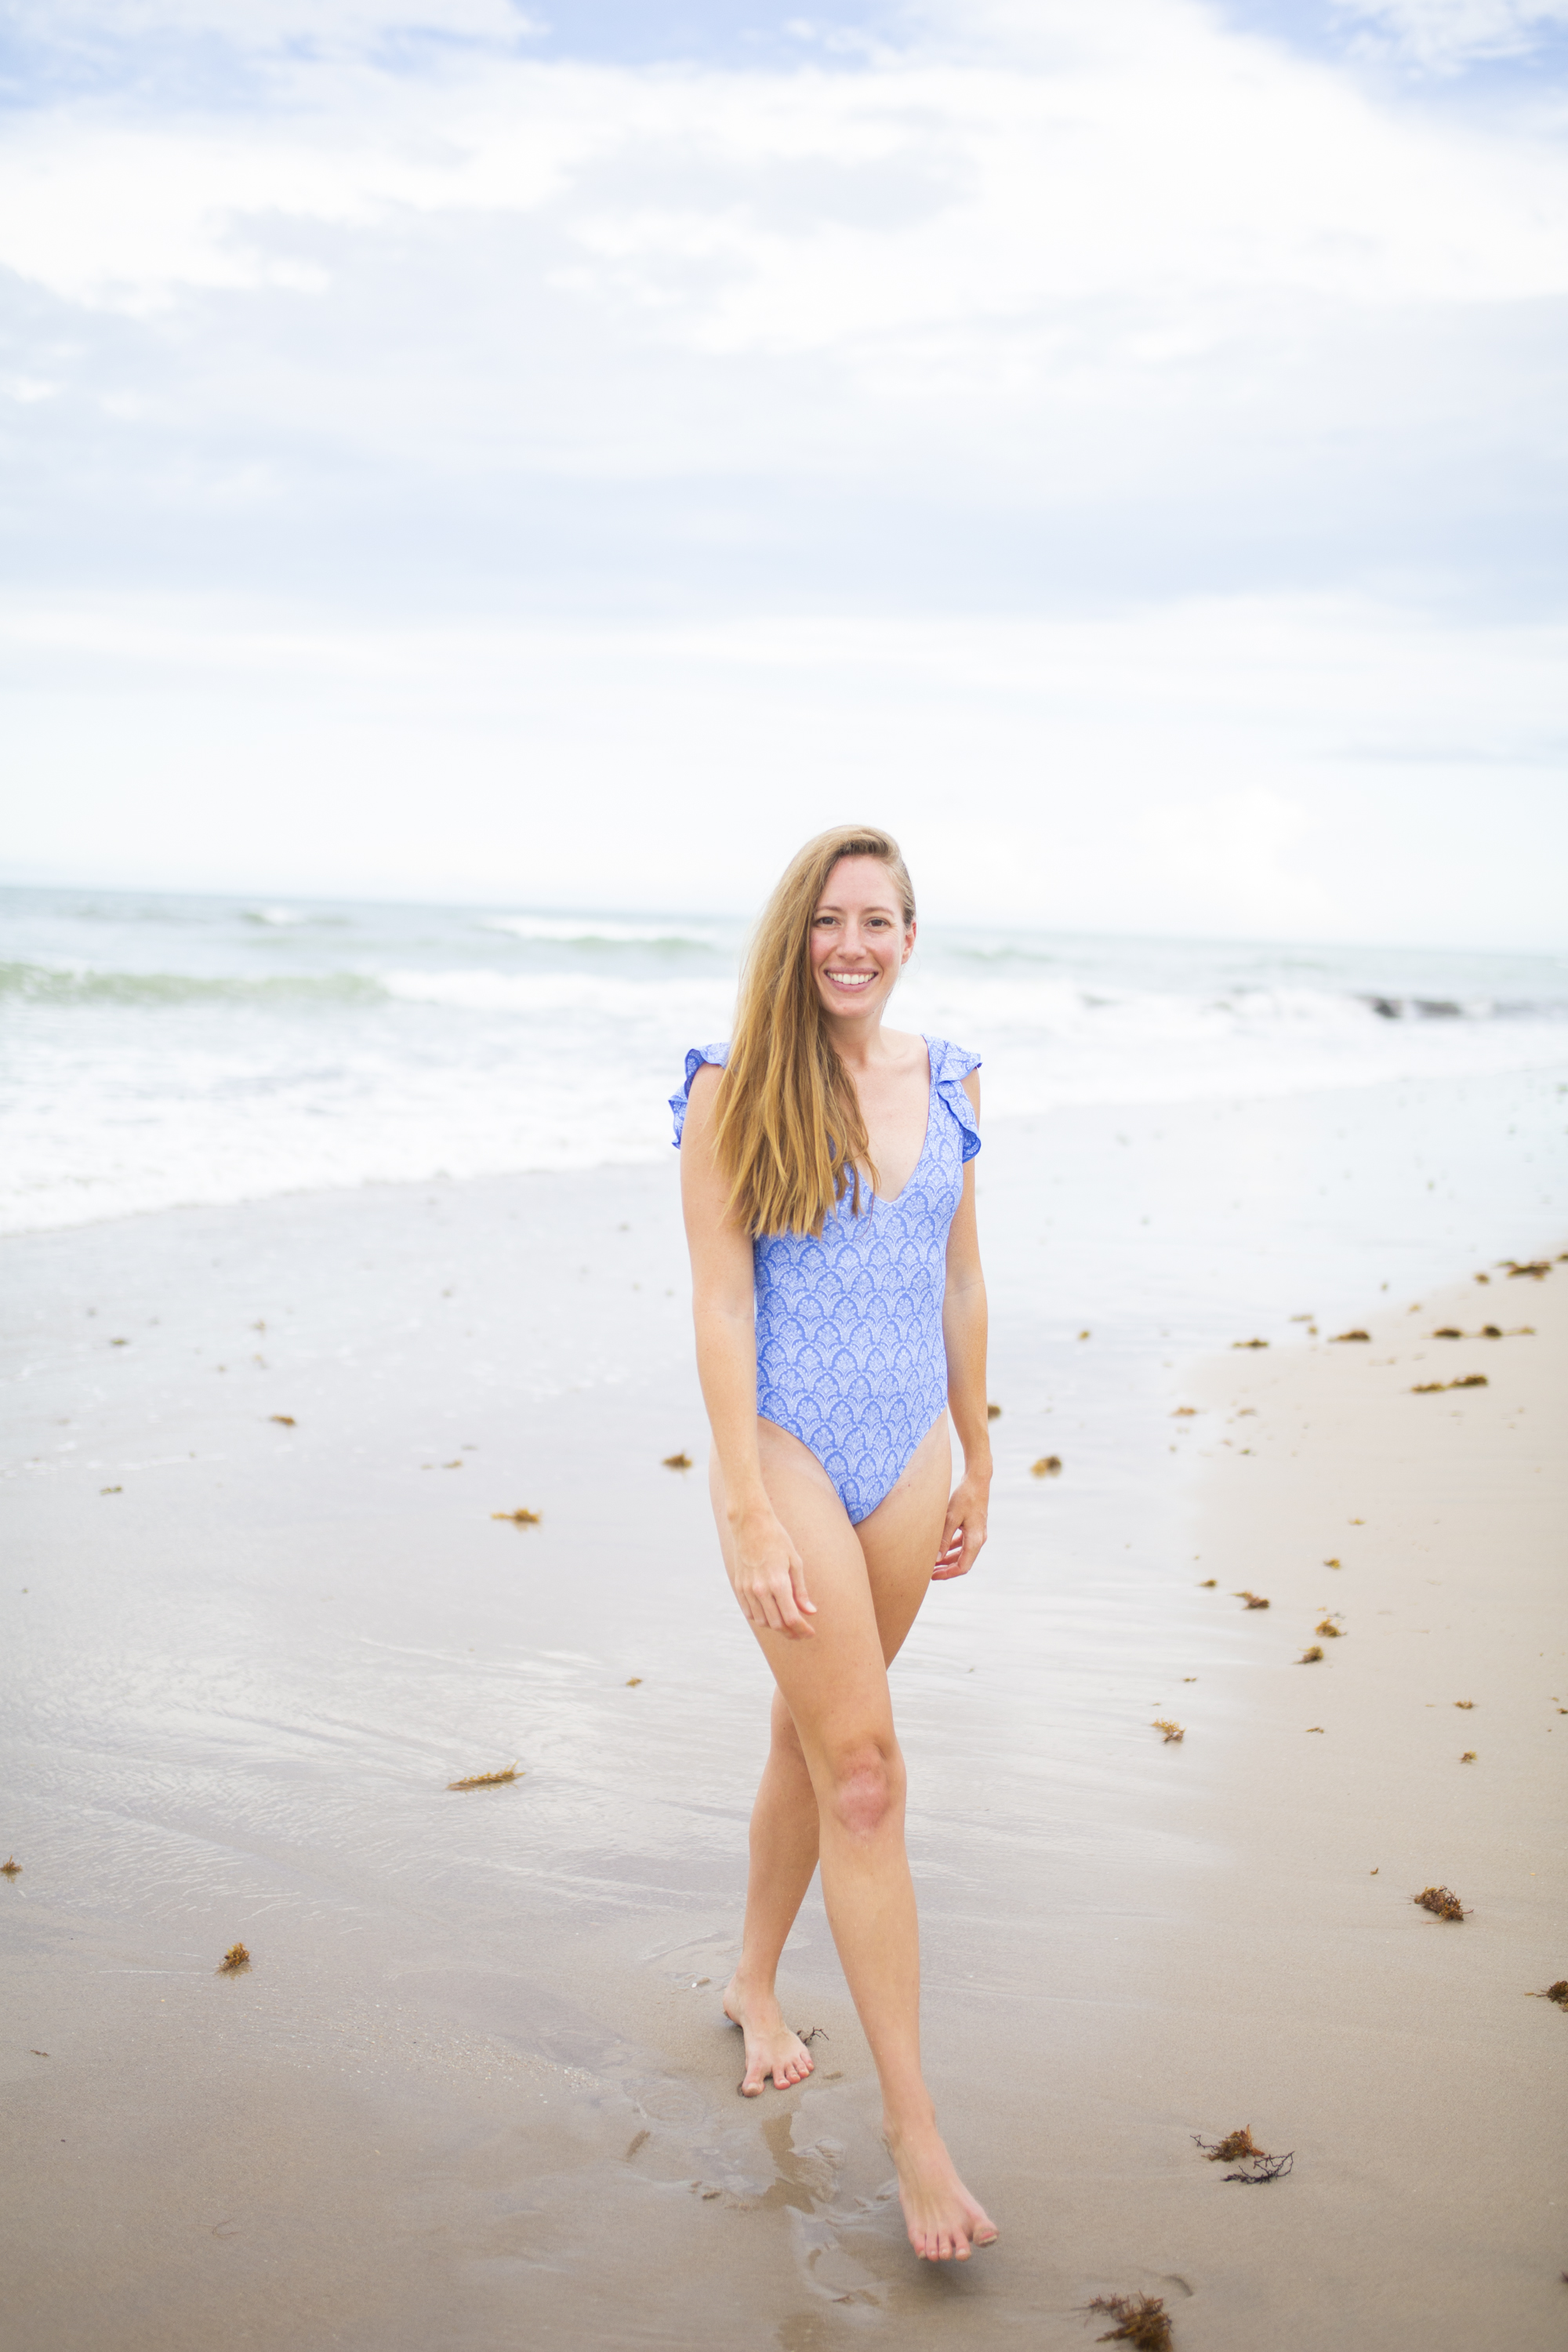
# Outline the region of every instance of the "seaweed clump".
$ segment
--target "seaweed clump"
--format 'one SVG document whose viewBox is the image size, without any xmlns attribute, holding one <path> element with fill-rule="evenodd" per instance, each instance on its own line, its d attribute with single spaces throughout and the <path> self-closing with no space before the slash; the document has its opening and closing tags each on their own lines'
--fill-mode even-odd
<svg viewBox="0 0 1568 2352">
<path fill-rule="evenodd" d="M 448 1790 L 466 1790 L 484 1786 L 499 1785 L 514 1781 L 520 1775 L 520 1766 L 515 1762 L 504 1769 L 468 1776 L 447 1783 Z"/>
<path fill-rule="evenodd" d="M 685 1452 L 681 1451 L 662 1459 L 662 1465 L 676 1470 L 688 1470 L 693 1466 L 692 1459 Z"/>
<path fill-rule="evenodd" d="M 1052 1454 L 1040 1457 L 1031 1466 L 1031 1474 L 1037 1477 L 1043 1477 L 1059 1475 L 1062 1469 L 1062 1461 L 1059 1455 Z"/>
<path fill-rule="evenodd" d="M 536 1525 L 541 1523 L 541 1513 L 524 1507 L 521 1507 L 513 1510 L 491 1512 L 491 1519 L 521 1525 Z"/>
<path fill-rule="evenodd" d="M 1321 1662 L 1325 1654 L 1321 1645 L 1314 1643 L 1304 1650 L 1297 1663 L 1307 1664 Z"/>
<path fill-rule="evenodd" d="M 1225 2179 L 1248 2184 L 1259 2184 L 1285 2177 L 1293 2169 L 1293 2150 L 1277 2155 L 1258 2147 L 1247 2126 L 1233 2131 L 1213 2144 L 1194 2135 L 1194 2144 L 1208 2161 L 1235 2164 L 1243 2168 L 1226 2173 Z"/>
<path fill-rule="evenodd" d="M 237 1942 L 230 1948 L 220 1964 L 217 1973 L 238 1973 L 250 1966 L 250 1956 L 247 1948 L 242 1942 Z"/>
<path fill-rule="evenodd" d="M 1319 1635 L 1329 1638 L 1342 1638 L 1344 1629 L 1333 1622 L 1332 1616 L 1326 1616 L 1314 1629 Z"/>
<path fill-rule="evenodd" d="M 1259 1596 L 1247 1589 L 1243 1589 L 1232 1596 L 1242 1598 L 1247 1610 L 1268 1609 L 1270 1604 L 1267 1597 Z"/>
<path fill-rule="evenodd" d="M 1163 1732 L 1165 1744 L 1179 1743 L 1184 1738 L 1184 1727 L 1173 1721 L 1164 1718 L 1156 1718 L 1150 1727 Z"/>
<path fill-rule="evenodd" d="M 1415 1905 L 1443 1920 L 1461 1922 L 1466 1916 L 1464 1906 L 1456 1894 L 1445 1886 L 1431 1885 L 1413 1898 Z"/>
<path fill-rule="evenodd" d="M 1568 1978 L 1557 1980 L 1542 1991 L 1532 1993 L 1530 1997 L 1545 1999 L 1568 2012 Z"/>
<path fill-rule="evenodd" d="M 0 1874 L 13 1876 L 21 1873 L 23 1866 L 16 1862 L 13 1853 L 4 1864 L 0 1864 Z"/>
<path fill-rule="evenodd" d="M 1354 1342 L 1370 1343 L 1371 1335 L 1368 1331 L 1359 1328 L 1352 1328 L 1332 1336 L 1331 1343 L 1339 1344 Z"/>
<path fill-rule="evenodd" d="M 1121 2341 L 1135 2347 L 1137 2352 L 1172 2352 L 1173 2342 L 1170 2320 L 1164 2310 L 1163 2299 L 1141 2294 L 1133 2296 L 1098 2296 L 1087 2307 L 1088 2312 L 1110 2316 L 1119 2324 L 1096 2339 L 1100 2343 Z"/>
</svg>

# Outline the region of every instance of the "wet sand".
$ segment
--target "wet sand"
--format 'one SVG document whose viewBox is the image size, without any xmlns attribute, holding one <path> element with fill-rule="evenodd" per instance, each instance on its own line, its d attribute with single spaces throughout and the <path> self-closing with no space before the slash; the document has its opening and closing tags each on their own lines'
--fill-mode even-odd
<svg viewBox="0 0 1568 2352">
<path fill-rule="evenodd" d="M 667 1171 L 400 1190 L 173 1214 L 6 1245 L 20 1307 L 3 1621 L 13 1707 L 2 1839 L 25 1867 L 4 1885 L 6 2326 L 31 2349 L 372 2347 L 1079 2346 L 1096 2294 L 1163 2295 L 1181 2347 L 1541 2347 L 1559 2338 L 1566 2018 L 1530 1994 L 1568 1972 L 1560 1865 L 1568 1697 L 1560 1577 L 1568 1264 L 1535 1282 L 1451 1255 L 1452 1287 L 1368 1293 L 1352 1343 L 1289 1322 L 1304 1250 L 1264 1274 L 1260 1243 L 1197 1314 L 1174 1274 L 1107 1302 L 1092 1258 L 1133 1229 L 1115 1116 L 1074 1129 L 1080 1175 L 1109 1204 L 1078 1259 L 1050 1243 L 1037 1135 L 994 1136 L 989 1246 L 998 1300 L 996 1527 L 983 1574 L 934 1596 L 898 1670 L 924 1933 L 928 2063 L 949 2137 L 1005 2234 L 959 2274 L 921 2271 L 904 2249 L 868 2062 L 815 1897 L 784 1966 L 792 2014 L 823 2032 L 812 2083 L 742 2105 L 738 2042 L 716 2012 L 740 1918 L 745 1814 L 763 1739 L 766 1682 L 715 1570 L 678 1234 Z M 1267 2188 L 1226 2183 L 1191 2144 L 1245 2124 L 1296 2168 Z M 1231 1153 L 1169 1123 L 1163 1186 Z M 1430 1882 L 1457 1888 L 1471 1916 L 1443 1924 L 1411 1901 Z M 516 1759 L 517 1782 L 452 1794 L 447 1780 Z M 1438 1342 L 1489 1320 L 1534 1336 Z M 1479 1370 L 1487 1388 L 1409 1393 Z M 252 1966 L 214 1972 L 237 1937 Z"/>
</svg>

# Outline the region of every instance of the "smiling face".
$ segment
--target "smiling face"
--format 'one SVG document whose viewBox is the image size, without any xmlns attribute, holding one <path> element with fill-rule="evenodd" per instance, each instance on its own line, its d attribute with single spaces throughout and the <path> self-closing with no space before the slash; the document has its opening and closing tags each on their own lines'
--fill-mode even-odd
<svg viewBox="0 0 1568 2352">
<path fill-rule="evenodd" d="M 811 921 L 810 946 L 811 970 L 824 1010 L 835 1020 L 876 1024 L 915 942 L 915 924 L 905 924 L 898 888 L 888 866 L 873 856 L 852 856 L 840 859 L 830 874 Z"/>
</svg>

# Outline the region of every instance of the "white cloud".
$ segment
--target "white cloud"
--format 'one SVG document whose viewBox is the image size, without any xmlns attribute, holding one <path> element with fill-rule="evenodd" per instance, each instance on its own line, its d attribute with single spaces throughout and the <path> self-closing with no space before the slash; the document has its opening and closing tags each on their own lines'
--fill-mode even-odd
<svg viewBox="0 0 1568 2352">
<path fill-rule="evenodd" d="M 545 61 L 517 39 L 515 12 L 474 0 L 416 72 L 374 63 L 391 5 L 246 14 L 243 41 L 264 57 L 241 105 L 68 97 L 16 118 L 0 164 L 0 261 L 21 320 L 6 415 L 31 438 L 17 531 L 75 591 L 35 601 L 8 728 L 30 806 L 15 854 L 60 868 L 74 840 L 128 871 L 154 852 L 171 879 L 272 877 L 275 887 L 482 887 L 488 859 L 536 900 L 542 858 L 563 898 L 743 898 L 748 877 L 723 878 L 737 789 L 756 818 L 760 886 L 783 841 L 849 805 L 888 807 L 969 905 L 999 870 L 1054 921 L 1415 937 L 1558 936 L 1544 875 L 1473 811 L 1541 837 L 1560 784 L 1560 634 L 1539 613 L 1564 390 L 1556 324 L 1568 282 L 1568 163 L 1534 97 L 1434 106 L 1234 29 L 1193 0 L 949 0 L 849 71 L 627 68 Z M 228 0 L 191 0 L 179 26 L 234 31 Z"/>
<path fill-rule="evenodd" d="M 1428 68 L 1451 71 L 1479 60 L 1527 56 L 1552 29 L 1568 25 L 1568 0 L 1332 0 L 1339 16 L 1356 25 L 1375 26 L 1387 47 Z"/>
<path fill-rule="evenodd" d="M 890 824 L 920 860 L 929 912 L 1157 932 L 1564 945 L 1559 875 L 1568 846 L 1562 690 L 1568 626 L 1460 627 L 1361 598 L 1200 600 L 1075 620 L 775 618 L 665 627 L 366 627 L 139 601 L 0 611 L 0 659 L 10 675 L 12 757 L 34 785 L 8 828 L 13 869 L 298 892 L 357 887 L 414 896 L 517 894 L 528 903 L 731 909 L 759 895 L 798 836 L 856 812 Z"/>
</svg>

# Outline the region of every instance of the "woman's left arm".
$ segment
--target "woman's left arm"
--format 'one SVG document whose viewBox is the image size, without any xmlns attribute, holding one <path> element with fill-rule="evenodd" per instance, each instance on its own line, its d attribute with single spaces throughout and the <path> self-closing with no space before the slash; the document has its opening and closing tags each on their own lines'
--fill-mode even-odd
<svg viewBox="0 0 1568 2352">
<path fill-rule="evenodd" d="M 950 1497 L 940 1555 L 932 1575 L 940 1580 L 967 1574 L 985 1540 L 992 1466 L 986 1391 L 987 1304 L 978 1244 L 973 1160 L 965 1165 L 962 1196 L 948 1236 L 943 1324 L 949 1408 L 965 1457 L 963 1475 Z M 978 1118 L 980 1107 L 979 1074 L 972 1073 L 963 1082 Z"/>
</svg>

